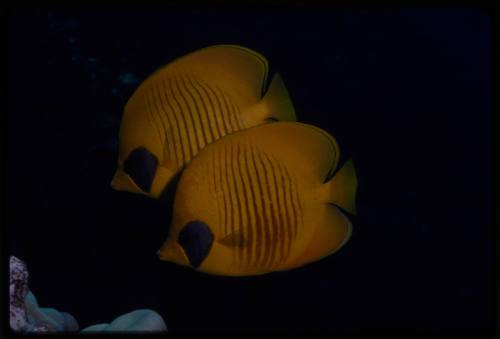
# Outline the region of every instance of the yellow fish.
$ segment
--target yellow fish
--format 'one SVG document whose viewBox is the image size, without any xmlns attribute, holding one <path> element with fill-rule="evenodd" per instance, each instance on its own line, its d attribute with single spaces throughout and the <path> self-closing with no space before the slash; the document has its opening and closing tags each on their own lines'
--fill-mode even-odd
<svg viewBox="0 0 500 339">
<path fill-rule="evenodd" d="M 158 252 L 160 259 L 191 267 L 206 273 L 232 276 L 255 275 L 295 268 L 327 256 L 339 249 L 351 235 L 351 222 L 342 209 L 354 215 L 357 180 L 353 164 L 350 158 L 338 171 L 339 147 L 333 137 L 323 130 L 310 125 L 294 122 L 276 122 L 241 131 L 227 136 L 204 148 L 183 171 L 178 185 L 174 203 L 173 216 L 168 238 Z"/>
<path fill-rule="evenodd" d="M 228 134 L 267 122 L 279 120 L 296 120 L 295 112 L 287 91 L 279 74 L 275 75 L 267 91 L 264 93 L 268 72 L 268 62 L 262 55 L 245 47 L 230 45 L 216 45 L 199 50 L 175 60 L 155 72 L 138 87 L 125 106 L 119 133 L 119 150 L 118 167 L 111 183 L 113 189 L 145 194 L 151 197 L 158 198 L 171 179 L 204 147 Z"/>
</svg>

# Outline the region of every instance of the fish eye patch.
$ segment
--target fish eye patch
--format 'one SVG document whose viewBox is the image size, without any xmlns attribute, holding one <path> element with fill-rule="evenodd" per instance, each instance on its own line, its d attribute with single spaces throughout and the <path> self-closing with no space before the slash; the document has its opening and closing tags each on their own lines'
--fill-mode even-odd
<svg viewBox="0 0 500 339">
<path fill-rule="evenodd" d="M 143 147 L 139 147 L 132 151 L 124 163 L 124 170 L 141 189 L 146 192 L 150 192 L 151 187 L 156 171 L 158 163 L 157 158 L 153 154 Z"/>
<path fill-rule="evenodd" d="M 184 250 L 188 258 L 191 265 L 196 268 L 199 267 L 202 262 L 207 256 L 213 242 L 213 236 L 208 226 L 204 223 L 200 221 L 191 221 L 185 225 L 179 234 L 178 242 Z"/>
</svg>

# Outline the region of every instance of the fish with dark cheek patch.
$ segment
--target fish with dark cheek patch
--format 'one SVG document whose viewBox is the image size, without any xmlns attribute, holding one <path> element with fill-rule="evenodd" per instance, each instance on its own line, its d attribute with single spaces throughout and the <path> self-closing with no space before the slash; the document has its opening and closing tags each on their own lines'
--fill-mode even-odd
<svg viewBox="0 0 500 339">
<path fill-rule="evenodd" d="M 173 177 L 187 165 L 196 154 L 206 146 L 227 135 L 250 127 L 274 121 L 295 121 L 296 117 L 293 105 L 280 75 L 276 73 L 268 87 L 267 82 L 269 69 L 267 60 L 257 52 L 244 47 L 232 45 L 216 45 L 199 50 L 177 59 L 156 71 L 139 86 L 126 104 L 119 132 L 119 151 L 118 166 L 111 184 L 114 189 L 147 195 L 157 199 Z"/>
<path fill-rule="evenodd" d="M 356 214 L 355 202 L 357 178 L 351 158 L 339 168 L 339 147 L 334 138 L 322 129 L 310 125 L 293 122 L 277 122 L 251 128 L 231 134 L 209 145 L 199 152 L 182 173 L 175 197 L 172 222 L 169 235 L 158 253 L 160 259 L 191 267 L 205 273 L 235 276 L 256 275 L 296 268 L 328 256 L 342 247 L 351 235 L 352 226 L 349 215 Z"/>
</svg>

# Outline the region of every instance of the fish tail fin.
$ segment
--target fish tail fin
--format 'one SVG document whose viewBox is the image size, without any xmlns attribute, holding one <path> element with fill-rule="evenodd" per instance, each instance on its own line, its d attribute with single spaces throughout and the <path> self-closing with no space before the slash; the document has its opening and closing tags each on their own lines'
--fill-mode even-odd
<svg viewBox="0 0 500 339">
<path fill-rule="evenodd" d="M 337 173 L 325 184 L 327 199 L 328 202 L 338 206 L 350 213 L 354 215 L 356 214 L 355 200 L 357 187 L 357 178 L 354 165 L 352 159 L 349 159 Z"/>
<path fill-rule="evenodd" d="M 273 78 L 266 93 L 259 103 L 265 105 L 266 116 L 264 118 L 269 120 L 286 121 L 297 121 L 295 110 L 287 89 L 280 74 L 276 73 Z"/>
<path fill-rule="evenodd" d="M 343 247 L 345 243 L 349 240 L 352 234 L 352 223 L 349 217 L 343 212 L 346 211 L 354 215 L 356 214 L 355 202 L 355 198 L 357 186 L 357 179 L 353 163 L 350 158 L 339 171 L 328 182 L 323 185 L 324 192 L 328 204 L 323 205 L 320 210 L 315 211 L 318 218 L 327 222 L 318 225 L 315 229 L 309 245 L 296 261 L 303 263 L 308 263 L 330 255 Z"/>
</svg>

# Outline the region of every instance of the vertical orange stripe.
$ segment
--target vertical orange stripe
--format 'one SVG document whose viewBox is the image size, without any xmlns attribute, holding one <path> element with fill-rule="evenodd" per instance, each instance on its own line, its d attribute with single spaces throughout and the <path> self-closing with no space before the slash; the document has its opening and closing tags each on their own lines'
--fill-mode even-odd
<svg viewBox="0 0 500 339">
<path fill-rule="evenodd" d="M 243 119 L 243 117 L 240 111 L 238 106 L 232 101 L 230 101 L 231 106 L 234 113 L 235 118 L 238 123 L 239 130 L 245 129 L 246 125 L 242 119 Z"/>
<path fill-rule="evenodd" d="M 162 156 L 164 161 L 172 158 L 172 144 L 169 139 L 169 135 L 167 132 L 168 128 L 168 124 L 165 122 L 163 106 L 162 106 L 158 96 L 158 86 L 153 86 L 151 90 L 152 92 L 152 99 L 155 104 L 155 112 L 156 120 L 160 122 L 160 126 L 161 126 L 160 130 L 162 131 L 162 144 L 163 152 Z"/>
<path fill-rule="evenodd" d="M 255 147 L 252 145 L 249 146 L 249 163 L 252 165 L 250 178 L 253 181 L 251 182 L 252 192 L 255 192 L 254 206 L 256 217 L 257 239 L 256 258 L 255 265 L 263 265 L 264 261 L 269 253 L 270 247 L 270 235 L 269 226 L 265 217 L 265 208 L 262 199 L 264 194 L 261 185 L 261 176 L 257 167 L 255 156 Z"/>
<path fill-rule="evenodd" d="M 177 91 L 177 95 L 183 103 L 184 105 L 184 115 L 187 120 L 189 120 L 187 127 L 187 132 L 189 136 L 189 145 L 191 146 L 191 150 L 192 154 L 191 158 L 195 156 L 200 148 L 200 141 L 197 134 L 195 123 L 191 109 L 187 102 L 186 98 L 185 98 L 183 93 L 180 88 L 179 82 L 177 77 L 173 77 L 173 82 Z"/>
<path fill-rule="evenodd" d="M 273 180 L 273 184 L 272 189 L 276 196 L 276 199 L 274 203 L 275 208 L 274 213 L 276 214 L 277 222 L 277 229 L 278 235 L 276 245 L 279 249 L 279 257 L 276 257 L 275 264 L 278 265 L 281 263 L 285 255 L 285 248 L 286 244 L 284 240 L 286 231 L 287 222 L 284 217 L 284 207 L 282 196 L 284 193 L 283 186 L 278 183 L 280 176 L 278 176 L 274 165 L 275 159 L 270 159 L 266 153 L 262 153 L 263 157 L 266 160 L 271 172 Z"/>
<path fill-rule="evenodd" d="M 217 154 L 216 152 L 212 152 L 209 160 L 211 165 L 210 166 L 210 170 L 211 172 L 209 173 L 213 184 L 213 199 L 219 199 L 219 193 L 220 187 L 219 187 L 217 175 L 218 175 L 216 163 L 216 158 Z M 220 225 L 220 217 L 218 216 L 217 220 Z M 219 215 L 219 210 L 218 212 L 217 210 L 218 214 Z"/>
<path fill-rule="evenodd" d="M 295 227 L 296 221 L 297 223 L 295 211 L 292 205 L 291 198 L 292 193 L 291 190 L 291 179 L 288 175 L 288 173 L 282 164 L 278 164 L 282 177 L 282 183 L 283 187 L 286 187 L 285 196 L 287 217 L 289 218 L 289 222 L 287 226 L 289 230 Z M 291 236 L 287 240 L 289 248 L 291 242 Z"/>
<path fill-rule="evenodd" d="M 254 174 L 249 166 L 249 159 L 251 150 L 248 145 L 245 147 L 244 158 L 244 167 L 248 177 L 248 189 L 250 192 L 252 204 L 249 208 L 253 216 L 253 220 L 251 224 L 255 233 L 254 247 L 253 251 L 255 258 L 250 264 L 256 266 L 259 262 L 261 257 L 263 241 L 262 240 L 262 227 L 256 200 L 257 196 L 255 190 L 255 186 L 256 184 Z"/>
<path fill-rule="evenodd" d="M 173 148 L 176 161 L 178 167 L 182 167 L 184 163 L 184 157 L 180 148 L 181 142 L 181 138 L 179 128 L 179 124 L 175 115 L 175 111 L 171 104 L 167 98 L 167 94 L 163 80 L 160 84 L 161 85 L 160 92 L 162 100 L 163 98 L 164 107 L 168 106 L 169 110 L 165 109 L 165 115 L 170 124 L 171 128 L 170 128 L 172 136 L 171 140 L 172 142 L 172 148 Z"/>
<path fill-rule="evenodd" d="M 215 196 L 218 202 L 218 230 L 219 234 L 224 234 L 225 218 L 225 204 L 223 191 L 221 183 L 220 161 L 219 160 L 220 152 L 212 152 L 213 156 L 212 158 L 213 166 L 213 171 L 215 192 Z"/>
<path fill-rule="evenodd" d="M 240 235 L 244 236 L 246 230 L 245 217 L 245 212 L 243 208 L 243 193 L 241 187 L 241 178 L 239 170 L 237 152 L 237 148 L 238 144 L 231 143 L 231 161 L 233 173 L 232 184 L 235 189 L 236 195 L 237 206 L 237 210 L 235 210 L 235 213 L 238 217 L 238 221 L 236 225 L 235 225 L 239 231 Z M 244 250 L 245 246 L 241 246 L 237 249 L 240 255 L 242 265 L 245 260 L 245 254 Z"/>
<path fill-rule="evenodd" d="M 228 215 L 229 202 L 227 202 L 228 196 L 228 191 L 226 187 L 227 179 L 228 181 L 227 167 L 224 162 L 223 155 L 224 155 L 222 148 L 218 153 L 218 163 L 217 161 L 218 166 L 219 180 L 220 186 L 222 193 L 223 217 L 223 228 L 224 230 L 223 237 L 227 236 L 228 232 L 229 216 Z M 223 173 L 223 169 L 224 171 L 224 176 Z"/>
<path fill-rule="evenodd" d="M 291 189 L 292 193 L 292 199 L 291 199 L 296 219 L 296 223 L 294 224 L 293 233 L 293 239 L 295 239 L 297 235 L 299 224 L 301 224 L 301 220 L 303 219 L 302 207 L 299 194 L 296 180 L 293 180 L 288 170 L 286 168 L 286 172 L 289 179 L 292 185 Z"/>
<path fill-rule="evenodd" d="M 221 217 L 222 219 L 221 212 L 221 203 L 219 197 L 220 197 L 219 192 L 219 187 L 217 179 L 216 157 L 216 153 L 212 152 L 210 158 L 207 158 L 208 168 L 206 173 L 209 178 L 210 182 L 210 190 L 211 196 L 209 198 L 215 200 L 216 210 L 216 225 L 211 225 L 216 233 L 220 235 L 221 229 Z"/>
<path fill-rule="evenodd" d="M 298 236 L 298 234 L 304 227 L 304 214 L 303 210 L 302 201 L 301 199 L 297 188 L 295 191 L 295 198 L 297 202 L 299 209 L 299 217 L 300 223 L 297 223 L 297 225 L 295 229 L 294 238 L 295 240 Z"/>
<path fill-rule="evenodd" d="M 151 120 L 149 121 L 154 121 L 154 126 L 157 131 L 160 138 L 160 142 L 164 142 L 165 133 L 165 129 L 161 130 L 162 124 L 163 123 L 159 123 L 157 118 L 158 118 L 157 114 L 158 110 L 157 104 L 155 99 L 154 98 L 154 86 L 150 86 L 150 90 L 146 92 L 146 98 L 148 110 Z"/>
<path fill-rule="evenodd" d="M 218 116 L 217 120 L 218 120 L 219 124 L 221 124 L 219 129 L 221 133 L 221 137 L 229 133 L 230 128 L 225 119 L 223 108 L 221 103 L 217 95 L 213 89 L 211 87 L 204 83 L 199 83 L 199 85 L 203 87 L 208 91 L 206 92 L 210 91 L 215 100 L 214 100 L 217 104 L 217 106 L 213 105 L 213 100 L 209 100 L 214 108 L 214 112 L 216 112 Z"/>
<path fill-rule="evenodd" d="M 238 162 L 241 175 L 242 182 L 243 194 L 245 198 L 243 207 L 246 213 L 247 218 L 246 220 L 247 236 L 248 244 L 246 248 L 246 258 L 245 262 L 246 266 L 250 266 L 252 261 L 253 255 L 253 247 L 255 244 L 253 231 L 255 226 L 255 212 L 252 207 L 254 203 L 250 187 L 250 182 L 248 169 L 246 165 L 246 157 L 247 149 L 246 145 L 241 146 L 241 144 L 238 144 L 237 156 L 239 156 L 239 160 Z"/>
<path fill-rule="evenodd" d="M 204 127 L 205 127 L 203 122 L 201 108 L 200 110 L 199 101 L 194 96 L 192 89 L 189 88 L 184 75 L 180 78 L 182 81 L 180 84 L 182 85 L 187 98 L 187 101 L 190 105 L 190 111 L 192 114 L 193 120 L 195 123 L 195 127 L 199 148 L 199 150 L 203 148 L 208 142 L 208 138 Z"/>
<path fill-rule="evenodd" d="M 230 205 L 231 216 L 230 229 L 232 234 L 235 235 L 235 233 L 239 224 L 239 216 L 237 212 L 238 210 L 238 201 L 237 192 L 234 183 L 234 175 L 235 177 L 234 170 L 232 164 L 232 149 L 230 143 L 225 149 L 226 157 L 226 161 L 225 165 L 229 168 L 228 184 L 228 188 Z M 240 261 L 239 251 L 240 250 L 236 251 L 237 255 L 237 261 Z"/>
<path fill-rule="evenodd" d="M 175 88 L 175 93 L 174 98 L 179 107 L 181 116 L 185 124 L 186 139 L 184 140 L 185 144 L 189 147 L 190 153 L 189 161 L 191 160 L 197 152 L 197 143 L 196 136 L 194 132 L 194 124 L 193 122 L 185 100 L 182 96 L 176 78 L 173 78 L 171 82 L 173 94 Z"/>
<path fill-rule="evenodd" d="M 158 136 L 158 140 L 161 144 L 161 134 L 159 130 L 157 125 L 153 119 L 153 115 L 152 110 L 153 110 L 151 101 L 148 91 L 146 94 L 145 92 L 146 105 L 147 113 L 149 114 L 146 114 L 148 121 L 153 130 L 155 130 L 156 134 L 157 138 Z"/>
<path fill-rule="evenodd" d="M 169 78 L 169 84 L 165 87 L 169 90 L 168 93 L 172 100 L 169 102 L 175 103 L 177 110 L 174 110 L 175 114 L 174 115 L 179 123 L 179 129 L 181 137 L 180 140 L 180 144 L 183 156 L 183 163 L 186 164 L 190 160 L 192 156 L 190 152 L 187 122 L 180 105 L 173 90 L 172 82 L 173 82 L 171 78 Z"/>
<path fill-rule="evenodd" d="M 268 259 L 263 266 L 274 266 L 276 256 L 278 249 L 278 233 L 276 216 L 274 214 L 270 209 L 269 202 L 271 199 L 271 189 L 268 176 L 269 172 L 269 168 L 264 164 L 262 156 L 262 152 L 257 153 L 257 158 L 261 167 L 264 169 L 263 173 L 264 181 L 262 184 L 266 191 L 263 197 L 266 208 L 266 218 L 268 222 L 267 228 L 268 226 L 271 231 L 272 229 L 270 242 L 271 244 L 270 252 Z"/>
<path fill-rule="evenodd" d="M 193 76 L 191 79 L 197 86 L 201 90 L 200 94 L 205 98 L 205 105 L 207 109 L 207 116 L 210 120 L 210 126 L 214 137 L 214 141 L 219 139 L 224 135 L 223 130 L 224 126 L 221 118 L 218 118 L 218 116 L 221 116 L 220 108 L 218 111 L 216 108 L 208 90 Z"/>
<path fill-rule="evenodd" d="M 220 98 L 224 105 L 224 115 L 225 121 L 227 121 L 230 126 L 231 132 L 234 132 L 239 130 L 237 123 L 235 119 L 234 112 L 232 112 L 230 108 L 226 97 L 222 91 L 221 89 L 216 86 L 213 87 L 217 90 L 218 94 L 219 92 L 218 97 Z"/>
<path fill-rule="evenodd" d="M 160 92 L 160 86 L 155 86 L 152 90 L 154 95 L 154 100 L 157 104 L 157 116 L 160 121 L 163 128 L 164 136 L 163 142 L 164 142 L 163 149 L 164 147 L 164 159 L 169 159 L 175 162 L 177 161 L 174 152 L 174 146 L 171 133 L 168 132 L 171 131 L 171 126 L 165 107 L 165 105 L 162 100 Z M 166 151 L 168 147 L 168 152 Z M 167 122 L 164 121 L 167 120 Z"/>
<path fill-rule="evenodd" d="M 193 82 L 192 78 L 189 75 L 187 78 L 192 89 L 197 93 L 201 107 L 200 114 L 202 118 L 202 122 L 207 138 L 207 143 L 211 143 L 216 140 L 220 138 L 217 125 L 215 119 L 215 114 L 213 111 L 213 107 L 208 104 L 208 99 L 205 93 L 200 92 L 198 88 Z M 209 111 L 209 107 L 211 108 Z"/>
</svg>

